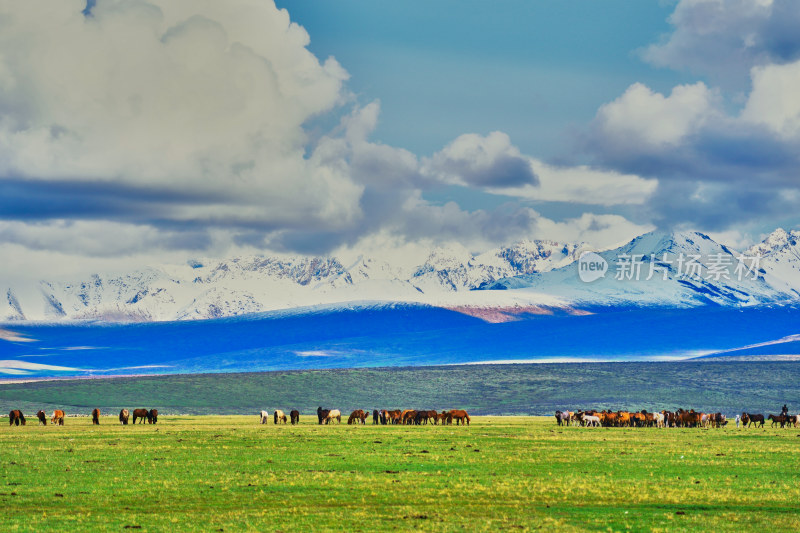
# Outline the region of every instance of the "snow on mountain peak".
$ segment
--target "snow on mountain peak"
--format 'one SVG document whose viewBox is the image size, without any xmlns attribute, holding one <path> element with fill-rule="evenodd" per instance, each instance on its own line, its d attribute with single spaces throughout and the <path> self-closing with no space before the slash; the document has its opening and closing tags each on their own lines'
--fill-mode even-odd
<svg viewBox="0 0 800 533">
<path fill-rule="evenodd" d="M 735 266 L 739 254 L 699 232 L 653 232 L 640 236 L 618 248 L 597 252 L 610 265 L 604 278 L 588 284 L 580 280 L 576 261 L 584 245 L 543 240 L 528 240 L 476 254 L 459 245 L 433 248 L 422 263 L 397 265 L 379 256 L 352 256 L 345 262 L 336 257 L 276 256 L 253 255 L 221 259 L 194 258 L 182 264 L 160 266 L 119 274 L 96 274 L 77 281 L 43 281 L 34 285 L 0 287 L 5 297 L 0 301 L 0 321 L 81 319 L 170 320 L 213 318 L 325 304 L 340 304 L 353 301 L 408 302 L 471 309 L 546 307 L 640 305 L 690 306 L 714 303 L 722 305 L 748 305 L 800 301 L 800 232 L 777 230 L 743 255 L 760 255 L 760 264 L 744 279 L 699 279 L 710 272 L 715 257 Z M 637 257 L 642 263 L 642 277 L 658 265 L 658 274 L 646 280 L 616 280 L 618 261 L 622 257 Z M 694 275 L 686 274 L 675 259 L 682 255 L 700 257 L 700 270 Z"/>
</svg>

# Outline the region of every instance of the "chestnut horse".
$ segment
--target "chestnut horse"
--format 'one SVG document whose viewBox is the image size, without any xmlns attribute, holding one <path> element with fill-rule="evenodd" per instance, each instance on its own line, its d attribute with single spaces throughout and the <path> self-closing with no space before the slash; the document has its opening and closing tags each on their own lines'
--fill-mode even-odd
<svg viewBox="0 0 800 533">
<path fill-rule="evenodd" d="M 99 409 L 96 408 L 91 411 L 92 423 L 94 425 L 99 425 L 99 419 L 100 413 Z"/>
<path fill-rule="evenodd" d="M 456 419 L 456 425 L 463 424 L 470 425 L 470 418 L 465 410 L 451 410 L 448 415 L 448 419 Z"/>
<path fill-rule="evenodd" d="M 59 425 L 63 426 L 64 422 L 65 414 L 63 410 L 54 410 L 53 415 L 51 419 L 51 422 L 55 425 Z"/>
<path fill-rule="evenodd" d="M 46 413 L 43 410 L 39 410 L 36 415 L 39 421 L 39 425 L 45 425 L 46 427 L 47 421 Z"/>
<path fill-rule="evenodd" d="M 147 417 L 148 423 L 152 424 L 156 424 L 158 419 L 158 410 L 154 409 L 152 409 L 148 412 Z"/>
<path fill-rule="evenodd" d="M 148 419 L 149 411 L 146 409 L 134 409 L 132 415 L 133 413 L 133 424 L 136 424 L 137 418 L 140 419 L 140 423 L 142 424 Z"/>
<path fill-rule="evenodd" d="M 22 426 L 26 425 L 26 421 L 24 415 L 21 410 L 12 410 L 9 414 L 10 425 L 15 425 L 19 426 L 21 422 Z"/>
</svg>

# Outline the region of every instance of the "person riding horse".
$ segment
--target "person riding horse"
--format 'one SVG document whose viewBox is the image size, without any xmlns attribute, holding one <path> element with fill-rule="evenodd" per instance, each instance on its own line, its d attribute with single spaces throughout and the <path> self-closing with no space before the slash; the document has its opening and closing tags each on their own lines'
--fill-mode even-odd
<svg viewBox="0 0 800 533">
<path fill-rule="evenodd" d="M 788 416 L 788 409 L 786 404 L 784 404 L 781 411 L 781 415 L 784 416 Z"/>
</svg>

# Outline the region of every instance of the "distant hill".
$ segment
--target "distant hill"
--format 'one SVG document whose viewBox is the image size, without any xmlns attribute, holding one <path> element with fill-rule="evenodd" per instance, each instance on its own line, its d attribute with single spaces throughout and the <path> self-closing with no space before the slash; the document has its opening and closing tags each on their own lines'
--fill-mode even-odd
<svg viewBox="0 0 800 533">
<path fill-rule="evenodd" d="M 288 371 L 257 373 L 208 374 L 63 380 L 0 385 L 0 413 L 19 408 L 32 415 L 39 409 L 65 408 L 67 414 L 88 414 L 92 408 L 99 407 L 106 414 L 117 414 L 121 408 L 157 408 L 163 414 L 252 414 L 254 423 L 260 409 L 298 409 L 304 414 L 312 414 L 318 406 L 342 409 L 345 414 L 355 409 L 396 408 L 438 409 L 465 408 L 473 414 L 524 415 L 551 415 L 556 409 L 601 408 L 654 411 L 663 409 L 692 408 L 708 412 L 722 412 L 730 416 L 743 412 L 777 412 L 785 402 L 792 413 L 800 412 L 800 363 L 663 362 L 659 363 L 597 363 L 486 365 Z"/>
</svg>

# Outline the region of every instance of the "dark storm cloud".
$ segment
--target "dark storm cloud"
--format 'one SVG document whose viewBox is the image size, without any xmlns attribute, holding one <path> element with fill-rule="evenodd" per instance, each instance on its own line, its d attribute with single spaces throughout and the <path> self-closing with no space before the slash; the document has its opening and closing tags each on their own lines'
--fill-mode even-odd
<svg viewBox="0 0 800 533">
<path fill-rule="evenodd" d="M 119 221 L 145 222 L 158 219 L 166 214 L 173 205 L 201 205 L 217 201 L 220 195 L 200 194 L 163 188 L 146 187 L 104 182 L 90 182 L 74 180 L 50 180 L 7 178 L 0 178 L 0 219 L 31 221 L 53 219 L 105 219 Z"/>
</svg>

